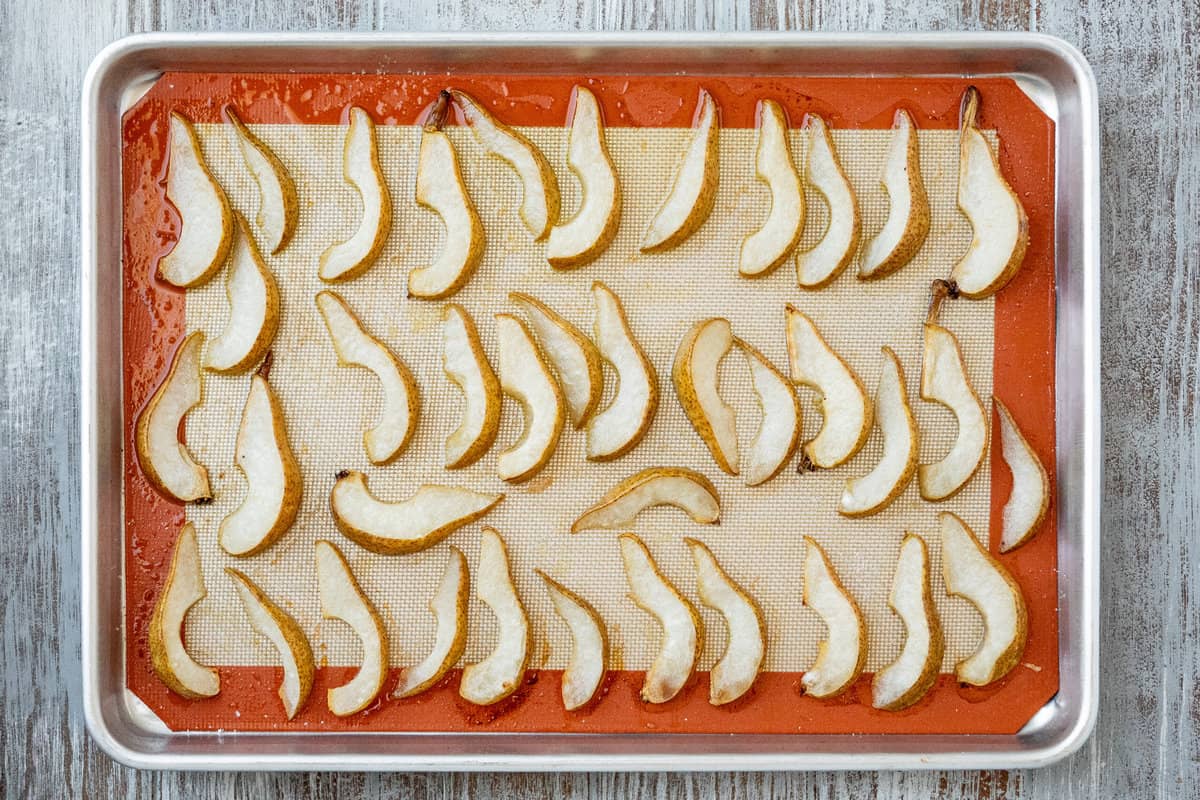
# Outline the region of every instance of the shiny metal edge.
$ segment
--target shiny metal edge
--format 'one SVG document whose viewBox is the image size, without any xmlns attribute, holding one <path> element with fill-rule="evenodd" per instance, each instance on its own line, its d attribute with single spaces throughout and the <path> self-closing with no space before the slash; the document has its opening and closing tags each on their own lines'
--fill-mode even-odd
<svg viewBox="0 0 1200 800">
<path fill-rule="evenodd" d="M 118 40 L 101 51 L 87 71 L 82 97 L 81 458 L 82 639 L 84 718 L 94 740 L 109 756 L 132 767 L 158 769 L 488 770 L 492 771 L 611 770 L 993 769 L 1046 766 L 1081 748 L 1094 727 L 1098 708 L 1099 536 L 1102 468 L 1099 372 L 1099 127 L 1096 82 L 1081 52 L 1061 39 L 1041 34 L 635 33 L 603 34 L 383 34 L 143 34 Z M 120 117 L 129 88 L 167 69 L 216 69 L 234 47 L 240 69 L 323 71 L 356 68 L 372 57 L 379 71 L 456 67 L 504 54 L 521 56 L 520 71 L 575 69 L 610 63 L 618 50 L 628 71 L 657 70 L 669 63 L 711 73 L 783 68 L 795 74 L 884 75 L 1003 75 L 1027 78 L 1053 90 L 1058 141 L 1056 234 L 1060 620 L 1060 692 L 1017 736 L 791 736 L 508 734 L 387 734 L 193 733 L 164 735 L 134 720 L 124 688 L 121 486 L 122 398 L 121 352 Z M 254 744 L 237 752 L 235 743 Z"/>
</svg>

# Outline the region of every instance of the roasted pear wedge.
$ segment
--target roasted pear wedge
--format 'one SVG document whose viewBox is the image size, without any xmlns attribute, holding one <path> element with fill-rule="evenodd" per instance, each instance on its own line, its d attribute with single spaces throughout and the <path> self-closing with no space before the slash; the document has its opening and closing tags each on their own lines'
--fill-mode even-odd
<svg viewBox="0 0 1200 800">
<path fill-rule="evenodd" d="M 1018 664 L 1025 647 L 1028 631 L 1028 617 L 1025 603 L 1020 587 L 1010 573 L 984 549 L 975 535 L 960 518 L 948 511 L 939 514 L 941 534 L 943 575 L 947 594 L 964 598 L 976 607 L 983 618 L 985 634 L 974 652 L 956 664 L 956 674 L 960 682 L 980 686 L 999 680 Z"/>
<path fill-rule="evenodd" d="M 280 655 L 283 677 L 278 693 L 288 719 L 292 719 L 306 703 L 314 683 L 315 663 L 309 641 L 296 621 L 276 604 L 247 575 L 231 567 L 226 567 L 225 571 L 233 584 L 252 628 L 270 641 Z"/>
<path fill-rule="evenodd" d="M 931 322 L 924 324 L 924 352 L 921 382 L 921 396 L 923 400 L 939 403 L 951 411 L 958 422 L 957 436 L 949 452 L 937 462 L 919 464 L 918 480 L 922 497 L 930 501 L 940 501 L 952 497 L 966 485 L 983 461 L 988 439 L 987 420 L 982 403 L 969 382 L 958 341 L 948 329 Z"/>
<path fill-rule="evenodd" d="M 411 697 L 433 687 L 451 670 L 461 657 L 465 649 L 468 631 L 469 574 L 466 558 L 460 550 L 451 546 L 447 564 L 429 607 L 436 620 L 436 632 L 434 647 L 421 662 L 402 671 L 400 680 L 390 696 L 394 698 Z"/>
<path fill-rule="evenodd" d="M 724 651 L 710 672 L 710 705 L 723 705 L 734 701 L 749 691 L 760 671 L 765 658 L 766 640 L 766 624 L 760 608 L 755 600 L 724 571 L 708 547 L 698 540 L 685 537 L 684 542 L 689 548 L 697 574 L 697 590 L 702 603 L 720 613 L 726 624 L 728 639 Z"/>
<path fill-rule="evenodd" d="M 760 103 L 758 111 L 758 142 L 756 152 L 756 178 L 767 186 L 771 197 L 770 211 L 762 226 L 744 240 L 739 255 L 739 273 L 746 277 L 760 277 L 768 275 L 786 261 L 798 245 L 803 233 L 806 210 L 804 194 L 801 180 L 791 157 L 788 141 L 787 120 L 781 107 L 774 100 L 765 100 Z"/>
<path fill-rule="evenodd" d="M 603 392 L 603 378 L 602 359 L 595 345 L 581 331 L 552 309 L 530 295 L 514 292 L 508 298 L 522 308 L 527 314 L 542 351 L 554 369 L 570 413 L 572 425 L 578 430 L 586 423 L 599 405 Z"/>
<path fill-rule="evenodd" d="M 349 112 L 349 124 L 343 150 L 343 172 L 346 182 L 355 188 L 361 199 L 362 212 L 357 229 L 351 237 L 326 249 L 319 259 L 319 278 L 330 283 L 350 281 L 366 272 L 375 262 L 386 243 L 391 228 L 392 216 L 391 198 L 381 169 L 374 123 L 366 111 L 353 106 Z"/>
<path fill-rule="evenodd" d="M 820 698 L 830 698 L 841 694 L 851 686 L 863 671 L 867 654 L 867 633 L 864 620 L 856 602 L 843 585 L 823 550 L 813 538 L 805 537 L 807 551 L 804 568 L 803 602 L 820 616 L 827 629 L 827 638 L 820 643 L 816 663 L 802 676 L 801 683 L 805 693 Z"/>
<path fill-rule="evenodd" d="M 322 613 L 326 619 L 338 619 L 346 623 L 360 639 L 364 659 L 355 675 L 347 684 L 327 689 L 327 703 L 331 712 L 341 717 L 357 714 L 369 706 L 380 693 L 387 675 L 389 662 L 389 650 L 386 632 L 380 615 L 361 589 L 341 551 L 331 541 L 317 540 L 314 545 L 317 581 Z"/>
<path fill-rule="evenodd" d="M 190 522 L 184 524 L 177 537 L 169 570 L 150 621 L 148 636 L 152 667 L 157 675 L 170 690 L 183 697 L 193 699 L 216 696 L 220 689 L 220 680 L 216 670 L 198 663 L 188 652 L 183 641 L 183 624 L 188 611 L 207 595 L 202 574 L 199 550 L 194 526 Z"/>
<path fill-rule="evenodd" d="M 801 409 L 798 396 L 792 385 L 761 352 L 745 341 L 736 338 L 736 343 L 744 354 L 750 369 L 753 390 L 759 406 L 761 415 L 758 429 L 746 452 L 746 458 L 742 468 L 742 476 L 746 486 L 757 486 L 771 480 L 784 469 L 797 447 L 801 430 Z"/>
<path fill-rule="evenodd" d="M 930 585 L 928 553 L 924 540 L 912 534 L 906 534 L 901 544 L 888 605 L 904 624 L 905 634 L 903 646 L 897 658 L 885 667 L 876 672 L 872 682 L 872 706 L 892 712 L 909 707 L 924 697 L 936 682 L 944 654 L 944 640 Z"/>
<path fill-rule="evenodd" d="M 662 202 L 647 230 L 640 248 L 642 253 L 658 253 L 675 248 L 702 226 L 711 212 L 716 198 L 719 176 L 718 144 L 720 129 L 716 105 L 708 91 L 701 90 L 696 113 L 696 123 L 689 143 L 677 168 L 669 194 Z"/>
<path fill-rule="evenodd" d="M 796 263 L 798 284 L 802 289 L 815 290 L 823 288 L 837 278 L 854 257 L 858 247 L 860 232 L 860 219 L 855 194 L 841 166 L 829 129 L 819 116 L 808 114 L 802 125 L 808 136 L 809 146 L 806 180 L 825 200 L 828 207 L 828 224 L 821 238 L 814 247 L 797 255 Z"/>
<path fill-rule="evenodd" d="M 524 432 L 517 442 L 497 457 L 497 474 L 503 480 L 514 483 L 525 482 L 544 467 L 556 450 L 565 420 L 565 403 L 561 392 L 527 327 L 517 317 L 499 313 L 495 318 L 499 355 L 500 388 L 521 405 L 525 418 Z"/>
<path fill-rule="evenodd" d="M 385 555 L 417 552 L 433 546 L 456 530 L 483 517 L 504 499 L 505 495 L 480 492 L 461 487 L 424 484 L 407 500 L 396 502 L 381 501 L 369 491 L 365 474 L 355 471 L 348 471 L 339 475 L 330 495 L 330 509 L 334 522 L 343 535 L 363 548 Z"/>
<path fill-rule="evenodd" d="M 592 284 L 592 293 L 595 304 L 594 340 L 603 358 L 615 369 L 617 376 L 617 391 L 610 403 L 592 416 L 587 425 L 587 458 L 593 461 L 611 461 L 631 451 L 644 437 L 657 410 L 659 401 L 658 377 L 654 367 L 633 335 L 623 307 L 617 296 L 605 285 L 597 281 Z"/>
<path fill-rule="evenodd" d="M 469 313 L 461 305 L 447 304 L 443 312 L 442 336 L 443 342 L 443 368 L 446 375 L 463 393 L 463 410 L 459 424 L 445 441 L 445 463 L 447 469 L 460 469 L 472 465 L 491 448 L 499 429 L 502 400 L 500 384 L 484 352 L 475 323 Z"/>
<path fill-rule="evenodd" d="M 259 189 L 259 204 L 255 222 L 263 239 L 264 247 L 273 254 L 279 254 L 288 245 L 294 234 L 298 223 L 299 210 L 298 195 L 291 175 L 277 155 L 243 123 L 232 105 L 227 105 L 222 112 L 226 120 L 230 125 L 244 162 Z"/>
<path fill-rule="evenodd" d="M 630 597 L 638 607 L 655 617 L 662 629 L 663 639 L 658 653 L 646 674 L 640 697 L 646 703 L 665 703 L 677 695 L 692 674 L 703 647 L 703 624 L 696 610 L 663 575 L 643 542 L 630 532 L 619 536 L 620 553 L 631 592 Z"/>
<path fill-rule="evenodd" d="M 557 181 L 551 166 L 540 150 L 522 134 L 493 118 L 479 102 L 464 92 L 451 89 L 450 93 L 460 109 L 478 144 L 490 156 L 505 162 L 516 172 L 522 187 L 521 218 L 535 241 L 542 241 L 549 234 L 550 228 L 559 220 L 560 196 Z"/>
<path fill-rule="evenodd" d="M 153 394 L 138 418 L 135 433 L 135 448 L 139 463 L 150 484 L 167 497 L 181 502 L 206 501 L 212 497 L 207 470 L 196 462 L 186 447 L 179 439 L 179 431 L 185 415 L 200 403 L 202 395 L 201 372 L 201 352 L 204 342 L 204 335 L 198 331 L 187 336 L 175 352 L 167 376 Z"/>
<path fill-rule="evenodd" d="M 567 156 L 568 165 L 579 180 L 581 195 L 579 208 L 571 219 L 558 223 L 551 228 L 546 249 L 547 260 L 555 269 L 570 269 L 583 266 L 595 260 L 607 249 L 616 235 L 620 222 L 622 199 L 620 184 L 611 158 L 608 151 L 600 108 L 593 94 L 583 86 L 576 86 L 574 93 Z"/>
<path fill-rule="evenodd" d="M 556 612 L 569 629 L 572 639 L 572 651 L 570 659 L 562 675 L 561 694 L 565 710 L 572 711 L 587 705 L 595 696 L 603 681 L 607 669 L 609 645 L 604 623 L 594 608 L 585 600 L 556 581 L 540 570 L 534 570 L 543 580 Z"/>
<path fill-rule="evenodd" d="M 858 274 L 859 279 L 870 280 L 882 278 L 893 273 L 911 261 L 922 247 L 930 228 L 930 209 L 920 169 L 918 132 L 909 114 L 901 108 L 894 114 L 893 133 L 881 181 L 889 199 L 889 213 L 882 229 L 865 246 Z"/>
<path fill-rule="evenodd" d="M 259 362 L 270 348 L 277 332 L 280 316 L 280 294 L 275 280 L 260 255 L 244 219 L 239 213 L 234 212 L 235 220 L 233 242 L 229 255 L 229 264 L 226 291 L 230 309 L 229 318 L 223 331 L 211 341 L 206 356 L 206 368 L 216 372 L 231 374 L 244 372 Z"/>
<path fill-rule="evenodd" d="M 723 318 L 713 318 L 699 321 L 686 333 L 677 349 L 672 372 L 673 381 L 679 402 L 692 425 L 720 468 L 730 475 L 738 475 L 738 448 L 735 411 L 721 397 L 719 391 L 719 365 L 733 346 L 734 338 L 729 321 Z"/>
<path fill-rule="evenodd" d="M 693 521 L 703 524 L 719 524 L 720 500 L 715 486 L 703 474 L 681 467 L 659 467 L 644 470 L 618 483 L 601 498 L 599 502 L 585 511 L 572 525 L 572 533 L 593 529 L 619 529 L 629 527 L 641 512 L 654 506 L 669 505 L 684 511 Z"/>
<path fill-rule="evenodd" d="M 1010 496 L 1003 509 L 1000 553 L 1008 552 L 1025 543 L 1037 532 L 1048 511 L 1050 494 L 1050 481 L 1045 468 L 1035 452 L 1018 427 L 1010 411 L 998 398 L 993 397 L 993 404 L 996 408 L 1000 424 L 1002 455 L 1011 473 L 1013 482 Z"/>
<path fill-rule="evenodd" d="M 499 533 L 492 528 L 484 527 L 480 539 L 479 565 L 476 571 L 476 593 L 494 614 L 498 627 L 495 647 L 487 657 L 464 668 L 458 693 L 465 699 L 478 705 L 492 705 L 511 695 L 522 683 L 529 655 L 530 635 L 528 618 L 512 580 L 507 549 Z"/>
<path fill-rule="evenodd" d="M 159 276 L 168 283 L 183 288 L 199 287 L 214 277 L 226 260 L 233 237 L 233 219 L 231 207 L 223 191 L 207 167 L 199 139 L 191 122 L 176 111 L 170 114 L 167 174 L 165 197 L 179 212 L 181 228 L 173 249 L 159 260 L 157 268 Z"/>
</svg>

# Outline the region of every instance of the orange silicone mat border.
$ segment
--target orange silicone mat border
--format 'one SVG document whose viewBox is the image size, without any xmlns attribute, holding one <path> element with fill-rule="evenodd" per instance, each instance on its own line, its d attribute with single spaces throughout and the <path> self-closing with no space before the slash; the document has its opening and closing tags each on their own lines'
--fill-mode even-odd
<svg viewBox="0 0 1200 800">
<path fill-rule="evenodd" d="M 946 674 L 919 704 L 898 714 L 871 709 L 868 675 L 842 697 L 827 702 L 798 694 L 800 672 L 765 673 L 746 697 L 726 707 L 708 705 L 706 674 L 696 675 L 677 699 L 657 707 L 638 700 L 641 672 L 613 671 L 598 700 L 579 712 L 562 710 L 556 670 L 532 670 L 515 696 L 495 707 L 475 707 L 457 696 L 457 670 L 425 694 L 403 701 L 383 700 L 348 720 L 332 716 L 323 700 L 324 688 L 342 682 L 353 669 L 320 667 L 311 700 L 295 720 L 287 721 L 275 691 L 282 672 L 272 667 L 220 667 L 222 690 L 216 698 L 191 702 L 171 694 L 151 671 L 146 629 L 184 513 L 181 505 L 163 499 L 149 486 L 132 455 L 135 418 L 163 376 L 184 331 L 184 293 L 153 277 L 158 258 L 172 247 L 180 221 L 162 193 L 168 112 L 177 109 L 196 122 L 218 122 L 223 104 L 234 102 L 247 123 L 339 123 L 349 105 L 361 105 L 381 124 L 413 124 L 448 81 L 478 97 L 509 124 L 562 126 L 574 84 L 587 84 L 598 97 L 609 126 L 689 126 L 700 86 L 714 94 L 726 127 L 753 127 L 759 98 L 779 99 L 795 126 L 809 110 L 823 115 L 833 128 L 888 128 L 896 108 L 906 108 L 922 128 L 955 129 L 961 93 L 970 82 L 982 91 L 981 125 L 999 132 L 1001 166 L 1029 213 L 1030 243 L 1021 272 L 995 299 L 994 391 L 1007 405 L 1055 479 L 1054 125 L 1009 79 L 741 77 L 721 76 L 573 76 L 237 74 L 168 73 L 125 115 L 122 167 L 124 207 L 123 324 L 126 643 L 126 685 L 174 730 L 368 730 L 393 731 L 1012 734 L 1058 691 L 1057 557 L 1055 507 L 1032 542 L 999 558 L 1021 583 L 1028 604 L 1030 634 L 1023 662 L 1003 681 L 982 689 L 960 687 Z M 991 535 L 995 554 L 1001 510 L 1012 483 L 997 446 L 992 446 Z M 782 332 L 782 308 L 798 291 L 779 297 Z"/>
</svg>

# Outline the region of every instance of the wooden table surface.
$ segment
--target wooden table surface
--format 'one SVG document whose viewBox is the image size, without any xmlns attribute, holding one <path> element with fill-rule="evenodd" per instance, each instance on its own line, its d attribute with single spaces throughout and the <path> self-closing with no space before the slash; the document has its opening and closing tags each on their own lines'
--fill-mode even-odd
<svg viewBox="0 0 1200 800">
<path fill-rule="evenodd" d="M 1200 460 L 1195 402 L 1200 316 L 1196 301 L 1200 266 L 1200 117 L 1197 88 L 1200 10 L 1196 0 L 1093 0 L 1081 3 L 1005 0 L 947 2 L 847 0 L 689 3 L 682 0 L 436 0 L 0 0 L 0 260 L 5 286 L 0 332 L 0 546 L 3 689 L 0 782 L 6 797 L 485 797 L 963 797 L 1200 797 L 1200 561 L 1198 468 Z M 1032 30 L 1058 34 L 1082 48 L 1099 80 L 1103 150 L 1103 281 L 1105 453 L 1101 712 L 1097 732 L 1077 754 L 1048 770 L 1019 772 L 633 775 L 311 775 L 142 773 L 116 765 L 90 742 L 80 709 L 78 404 L 79 274 L 79 93 L 84 69 L 100 47 L 129 32 L 231 30 L 501 30 L 514 29 L 798 30 Z"/>
</svg>

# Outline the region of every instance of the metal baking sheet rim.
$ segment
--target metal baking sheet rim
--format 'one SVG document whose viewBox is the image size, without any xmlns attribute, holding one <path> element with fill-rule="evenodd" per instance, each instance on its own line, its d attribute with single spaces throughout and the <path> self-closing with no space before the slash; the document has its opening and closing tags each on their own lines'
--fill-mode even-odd
<svg viewBox="0 0 1200 800">
<path fill-rule="evenodd" d="M 773 33 L 381 34 L 144 34 L 121 39 L 97 54 L 86 76 L 82 100 L 81 234 L 81 631 L 85 723 L 95 742 L 115 760 L 142 769 L 212 769 L 449 771 L 927 769 L 1040 767 L 1059 761 L 1082 746 L 1094 727 L 1098 710 L 1099 537 L 1102 466 L 1099 376 L 1099 161 L 1097 89 L 1091 68 L 1078 49 L 1056 37 L 1023 33 L 851 34 Z M 125 689 L 121 571 L 122 379 L 120 365 L 121 318 L 120 117 L 153 79 L 165 69 L 303 71 L 438 69 L 487 64 L 510 51 L 521 56 L 520 71 L 621 63 L 630 71 L 776 72 L 851 75 L 1002 75 L 1013 77 L 1056 122 L 1056 230 L 1059 610 L 1060 692 L 1014 736 L 915 735 L 861 735 L 265 733 L 170 733 Z"/>
</svg>

